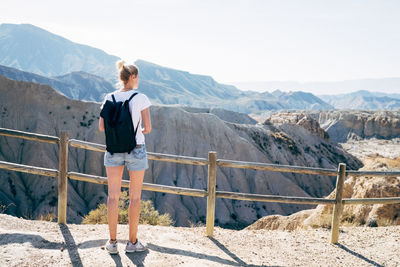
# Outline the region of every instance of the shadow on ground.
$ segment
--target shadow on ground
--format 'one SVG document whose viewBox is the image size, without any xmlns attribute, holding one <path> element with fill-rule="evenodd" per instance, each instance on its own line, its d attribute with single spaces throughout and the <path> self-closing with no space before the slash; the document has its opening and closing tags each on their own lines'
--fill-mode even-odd
<svg viewBox="0 0 400 267">
<path fill-rule="evenodd" d="M 365 261 L 365 262 L 374 265 L 372 266 L 384 267 L 384 265 L 379 264 L 376 262 L 367 258 L 364 256 L 358 253 L 353 251 L 345 246 L 339 243 L 336 243 L 338 244 L 334 244 L 338 247 L 358 258 Z"/>
<path fill-rule="evenodd" d="M 249 266 L 256 267 L 267 266 L 265 265 L 256 265 L 248 264 L 242 260 L 240 258 L 230 251 L 222 244 L 214 238 L 209 238 L 214 244 L 232 259 L 232 260 L 222 258 L 218 256 L 209 255 L 201 253 L 194 252 L 192 251 L 165 247 L 149 243 L 148 246 L 149 249 L 155 251 L 162 253 L 172 254 L 179 255 L 212 261 L 216 263 L 234 266 Z"/>
<path fill-rule="evenodd" d="M 0 245 L 17 244 L 22 244 L 27 242 L 28 239 L 32 246 L 33 247 L 41 249 L 61 249 L 65 243 L 61 242 L 51 242 L 43 238 L 42 236 L 38 235 L 29 234 L 13 233 L 6 233 L 4 234 L 0 234 Z"/>
<path fill-rule="evenodd" d="M 77 246 L 73 237 L 67 225 L 63 224 L 59 224 L 60 229 L 63 236 L 64 237 L 65 245 L 68 251 L 71 261 L 71 262 L 74 267 L 77 266 L 83 266 L 82 262 L 77 249 Z"/>
</svg>

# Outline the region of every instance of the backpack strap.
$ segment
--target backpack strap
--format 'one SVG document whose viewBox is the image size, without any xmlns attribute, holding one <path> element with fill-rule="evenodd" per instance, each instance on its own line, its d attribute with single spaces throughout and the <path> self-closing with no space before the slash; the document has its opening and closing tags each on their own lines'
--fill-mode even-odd
<svg viewBox="0 0 400 267">
<path fill-rule="evenodd" d="M 136 136 L 138 129 L 138 128 L 140 124 L 141 119 L 139 117 L 139 121 L 136 127 L 136 131 L 134 128 L 134 134 L 136 140 Z M 129 155 L 131 151 L 129 151 L 128 153 Z"/>
<path fill-rule="evenodd" d="M 131 101 L 132 98 L 138 94 L 136 91 L 135 93 L 131 95 L 131 96 L 128 100 L 128 102 Z"/>
<path fill-rule="evenodd" d="M 116 101 L 114 95 L 112 93 L 112 98 L 115 105 Z"/>
<path fill-rule="evenodd" d="M 140 117 L 137 125 L 136 130 L 134 130 L 135 138 L 136 136 L 136 134 L 138 130 L 139 125 L 140 125 L 141 120 Z"/>
<path fill-rule="evenodd" d="M 131 95 L 131 97 L 127 100 L 128 102 L 131 101 L 132 98 L 138 94 L 136 91 L 135 93 Z M 137 125 L 136 130 L 134 128 L 134 132 L 136 138 L 136 132 L 137 134 L 138 127 L 140 123 L 140 119 L 139 117 L 139 121 Z"/>
</svg>

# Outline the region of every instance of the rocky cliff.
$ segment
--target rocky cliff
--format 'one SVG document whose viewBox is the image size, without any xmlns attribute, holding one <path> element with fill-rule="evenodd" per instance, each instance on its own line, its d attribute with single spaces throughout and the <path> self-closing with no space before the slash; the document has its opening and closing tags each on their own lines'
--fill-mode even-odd
<svg viewBox="0 0 400 267">
<path fill-rule="evenodd" d="M 358 139 L 371 138 L 390 139 L 400 137 L 400 112 L 396 111 L 325 111 L 315 115 L 322 128 L 323 128 L 327 131 L 333 142 L 345 142 L 349 139 Z"/>
<path fill-rule="evenodd" d="M 264 123 L 265 125 L 274 124 L 282 125 L 283 124 L 288 124 L 297 125 L 302 127 L 317 136 L 325 140 L 329 141 L 329 134 L 325 130 L 321 128 L 317 120 L 314 119 L 306 113 L 298 112 L 279 112 L 281 113 L 272 114 Z"/>
<path fill-rule="evenodd" d="M 348 140 L 357 140 L 373 138 L 382 139 L 391 139 L 400 137 L 400 111 L 374 111 L 352 110 L 316 111 L 296 110 L 298 111 L 281 111 L 269 114 L 268 116 L 262 117 L 252 116 L 265 124 L 287 124 L 298 125 L 303 127 L 324 139 L 328 138 L 334 143 L 344 143 Z"/>
<path fill-rule="evenodd" d="M 180 108 L 159 106 L 151 107 L 153 131 L 146 139 L 147 151 L 199 157 L 207 157 L 208 151 L 216 151 L 219 158 L 257 162 L 276 163 L 307 166 L 336 168 L 338 162 L 346 162 L 350 168 L 357 169 L 361 164 L 351 156 L 328 142 L 316 136 L 302 127 L 294 125 L 255 125 L 231 123 L 225 122 L 214 114 L 188 112 Z M 68 131 L 70 138 L 99 143 L 104 143 L 104 135 L 97 130 L 100 103 L 84 102 L 70 99 L 60 94 L 48 86 L 25 82 L 18 82 L 0 76 L 0 116 L 0 127 L 58 136 L 61 131 Z M 320 177 L 305 175 L 292 175 L 243 169 L 217 168 L 217 190 L 266 194 L 301 196 L 325 196 L 333 189 L 334 178 Z M 8 207 L 7 212 L 20 216 L 35 218 L 40 214 L 57 211 L 57 179 L 0 170 L 0 201 Z M 273 214 L 290 214 L 306 207 L 304 206 L 217 199 L 216 206 L 216 224 L 234 227 L 246 225 L 266 215 Z M 57 168 L 58 146 L 40 143 L 7 137 L 0 137 L 0 160 L 50 168 Z M 203 189 L 207 187 L 207 168 L 205 167 L 150 161 L 150 167 L 145 176 L 145 181 L 153 183 Z M 204 222 L 206 214 L 206 199 L 144 191 L 143 197 L 154 201 L 156 208 L 161 212 L 169 212 L 177 225 L 184 226 L 194 222 Z M 68 222 L 79 222 L 87 212 L 106 200 L 106 186 L 69 180 L 68 191 Z M 68 167 L 72 171 L 105 176 L 102 153 L 70 148 Z"/>
</svg>

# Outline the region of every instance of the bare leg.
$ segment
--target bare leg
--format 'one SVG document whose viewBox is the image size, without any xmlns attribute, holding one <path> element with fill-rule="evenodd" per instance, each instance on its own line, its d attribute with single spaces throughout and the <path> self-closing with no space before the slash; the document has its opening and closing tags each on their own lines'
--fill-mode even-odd
<svg viewBox="0 0 400 267">
<path fill-rule="evenodd" d="M 117 167 L 106 167 L 107 176 L 108 180 L 108 197 L 107 208 L 108 220 L 110 239 L 116 239 L 117 226 L 118 220 L 118 203 L 121 191 L 121 184 L 124 166 L 119 166 Z"/>
<path fill-rule="evenodd" d="M 140 203 L 142 186 L 145 170 L 139 171 L 129 171 L 130 178 L 129 195 L 130 202 L 129 207 L 128 213 L 129 219 L 129 240 L 133 243 L 137 242 L 136 241 L 138 228 L 140 212 Z"/>
</svg>

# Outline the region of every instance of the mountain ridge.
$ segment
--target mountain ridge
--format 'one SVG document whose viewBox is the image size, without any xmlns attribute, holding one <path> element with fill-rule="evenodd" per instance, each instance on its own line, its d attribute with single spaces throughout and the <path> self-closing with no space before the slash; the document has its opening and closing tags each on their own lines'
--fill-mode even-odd
<svg viewBox="0 0 400 267">
<path fill-rule="evenodd" d="M 346 94 L 350 91 L 358 91 L 362 90 L 375 91 L 379 91 L 383 93 L 390 91 L 392 93 L 399 93 L 400 83 L 400 77 L 389 77 L 387 78 L 373 78 L 349 80 L 337 81 L 325 81 L 327 82 L 319 81 L 302 82 L 292 81 L 243 81 L 231 82 L 231 84 L 235 85 L 243 90 L 267 91 L 280 90 L 289 91 L 300 90 L 325 92 L 336 92 L 340 94 Z M 323 95 L 323 93 L 319 93 L 318 95 Z M 330 94 L 332 93 L 325 93 Z"/>
<path fill-rule="evenodd" d="M 376 110 L 400 110 L 400 94 L 393 94 L 378 92 L 373 92 L 365 90 L 361 90 L 347 94 L 329 95 L 319 95 L 319 98 L 332 105 L 337 109 Z M 400 92 L 400 86 L 399 89 Z"/>
<path fill-rule="evenodd" d="M 64 38 L 32 25 L 0 24 L 0 64 L 49 77 L 64 75 L 72 72 L 81 71 L 100 76 L 113 84 L 117 82 L 117 72 L 114 64 L 120 57 L 109 55 L 100 49 L 75 43 Z M 218 83 L 211 76 L 194 74 L 188 72 L 160 66 L 140 59 L 136 61 L 140 69 L 141 84 L 139 85 L 154 103 L 163 104 L 189 106 L 201 108 L 221 108 L 244 113 L 258 113 L 270 109 L 291 108 L 290 104 L 305 109 L 331 109 L 330 105 L 322 101 L 301 102 L 294 99 L 281 99 L 273 97 L 265 98 L 265 95 L 252 92 L 242 92 L 234 86 Z M 22 35 L 30 40 L 28 47 L 22 39 Z M 87 95 L 83 92 L 76 92 L 75 95 Z M 73 79 L 67 82 L 74 84 Z"/>
<path fill-rule="evenodd" d="M 115 66 L 115 62 L 120 58 L 106 53 L 103 50 L 86 45 L 75 43 L 61 36 L 52 33 L 48 31 L 30 24 L 0 24 L 0 64 L 41 75 L 50 76 L 62 75 L 74 71 L 83 71 L 101 76 L 112 82 L 116 80 L 114 77 L 116 73 Z"/>
<path fill-rule="evenodd" d="M 13 68 L 0 65 L 0 75 L 14 80 L 21 81 L 31 82 L 48 85 L 55 89 L 59 92 L 72 99 L 98 102 L 102 101 L 105 94 L 113 91 L 116 89 L 111 84 L 101 77 L 81 71 L 74 72 L 59 76 L 53 77 L 47 77 Z"/>
</svg>

